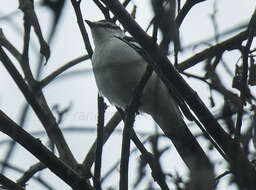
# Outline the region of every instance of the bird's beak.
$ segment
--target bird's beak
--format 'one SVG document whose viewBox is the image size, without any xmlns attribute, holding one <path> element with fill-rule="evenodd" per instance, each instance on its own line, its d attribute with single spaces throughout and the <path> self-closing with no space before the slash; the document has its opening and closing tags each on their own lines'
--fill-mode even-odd
<svg viewBox="0 0 256 190">
<path fill-rule="evenodd" d="M 91 29 L 92 28 L 96 25 L 94 23 L 88 20 L 85 20 L 85 21 Z"/>
</svg>

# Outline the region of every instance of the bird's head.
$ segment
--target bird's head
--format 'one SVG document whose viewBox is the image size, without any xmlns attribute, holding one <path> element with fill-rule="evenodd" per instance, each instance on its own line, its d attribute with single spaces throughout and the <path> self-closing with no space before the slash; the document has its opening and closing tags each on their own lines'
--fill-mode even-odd
<svg viewBox="0 0 256 190">
<path fill-rule="evenodd" d="M 101 20 L 96 22 L 92 22 L 88 20 L 85 20 L 85 21 L 89 26 L 91 30 L 92 35 L 94 42 L 95 46 L 97 43 L 97 42 L 101 42 L 117 36 L 118 37 L 123 37 L 124 35 L 124 33 L 119 26 L 118 26 L 113 22 L 109 20 Z"/>
</svg>

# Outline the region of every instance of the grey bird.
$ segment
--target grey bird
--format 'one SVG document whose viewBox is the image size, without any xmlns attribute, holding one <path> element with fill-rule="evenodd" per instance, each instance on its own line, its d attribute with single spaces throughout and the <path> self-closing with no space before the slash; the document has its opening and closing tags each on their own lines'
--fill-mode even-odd
<svg viewBox="0 0 256 190">
<path fill-rule="evenodd" d="M 124 31 L 121 30 L 119 26 L 108 20 L 103 20 L 96 22 L 86 21 L 91 30 L 93 40 L 95 48 L 92 58 L 92 63 L 94 75 L 99 92 L 113 104 L 124 109 L 127 107 L 131 99 L 134 89 L 143 76 L 147 67 L 147 63 L 139 53 L 124 41 L 126 40 Z M 179 154 L 189 169 L 190 169 L 192 181 L 192 189 L 214 189 L 214 178 L 212 166 L 208 158 L 203 150 L 184 122 L 183 117 L 176 102 L 162 81 L 158 78 L 157 74 L 153 72 L 146 85 L 143 91 L 143 95 L 141 99 L 141 104 L 140 111 L 151 115 L 154 120 L 160 127 L 166 136 L 170 138 Z"/>
</svg>

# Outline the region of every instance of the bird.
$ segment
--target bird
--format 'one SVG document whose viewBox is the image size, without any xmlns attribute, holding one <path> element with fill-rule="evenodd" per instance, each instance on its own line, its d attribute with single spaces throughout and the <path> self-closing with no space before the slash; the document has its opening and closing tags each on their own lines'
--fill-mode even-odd
<svg viewBox="0 0 256 190">
<path fill-rule="evenodd" d="M 141 79 L 147 68 L 148 64 L 145 60 L 129 43 L 141 48 L 141 46 L 134 40 L 130 40 L 131 37 L 127 38 L 123 30 L 111 20 L 102 20 L 94 22 L 87 20 L 85 20 L 90 28 L 94 45 L 94 51 L 92 57 L 92 66 L 94 75 L 99 92 L 103 96 L 108 99 L 110 103 L 125 110 L 125 109 L 129 104 L 135 88 Z M 196 189 L 214 189 L 213 181 L 214 177 L 213 167 L 202 148 L 188 128 L 178 105 L 173 96 L 154 71 L 153 72 L 144 88 L 140 102 L 141 104 L 139 111 L 149 114 L 162 130 L 165 135 L 171 140 L 181 158 L 190 170 L 190 176 L 192 176 L 193 186 Z"/>
</svg>

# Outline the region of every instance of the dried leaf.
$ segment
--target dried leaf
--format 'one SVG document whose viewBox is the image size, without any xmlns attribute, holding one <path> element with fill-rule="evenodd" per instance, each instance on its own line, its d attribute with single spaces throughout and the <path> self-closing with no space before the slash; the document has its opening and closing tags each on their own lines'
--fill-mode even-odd
<svg viewBox="0 0 256 190">
<path fill-rule="evenodd" d="M 135 21 L 136 15 L 137 6 L 135 5 L 134 4 L 133 9 L 131 13 L 131 16 Z"/>
<path fill-rule="evenodd" d="M 228 99 L 225 99 L 224 106 L 223 104 L 222 111 L 222 116 L 225 123 L 228 129 L 229 134 L 234 134 L 235 128 L 234 122 L 232 118 L 232 114 L 235 110 L 236 109 L 234 104 Z"/>
<path fill-rule="evenodd" d="M 247 84 L 245 85 L 247 86 L 243 86 L 242 77 L 243 70 L 242 66 L 240 66 L 236 65 L 235 75 L 232 82 L 232 87 L 238 89 L 240 92 L 242 88 L 243 87 L 244 93 L 245 93 L 245 97 L 247 102 L 251 103 L 252 96 L 249 88 Z"/>
<path fill-rule="evenodd" d="M 250 57 L 250 64 L 249 73 L 249 77 L 248 84 L 252 86 L 255 86 L 256 84 L 256 66 L 255 61 L 253 57 Z"/>
<path fill-rule="evenodd" d="M 180 49 L 180 41 L 178 28 L 175 23 L 176 5 L 176 1 L 174 0 L 151 0 L 152 6 L 155 14 L 155 18 L 154 20 L 155 24 L 159 27 L 163 35 L 163 38 L 160 44 L 160 47 L 165 51 L 163 52 L 167 53 L 169 48 L 169 44 L 172 40 L 174 43 L 174 48 L 177 53 Z"/>
<path fill-rule="evenodd" d="M 243 103 L 239 97 L 234 93 L 227 89 L 222 83 L 220 78 L 216 72 L 214 71 L 210 65 L 209 63 L 207 67 L 206 66 L 207 74 L 206 76 L 210 78 L 208 79 L 211 79 L 211 88 L 215 89 L 216 90 L 222 94 L 223 94 L 224 97 L 230 99 L 236 106 L 241 107 L 242 107 Z"/>
<path fill-rule="evenodd" d="M 210 103 L 210 104 L 212 108 L 215 107 L 215 103 L 213 97 L 211 96 L 209 97 Z"/>
<path fill-rule="evenodd" d="M 242 81 L 242 70 L 243 70 L 241 66 L 236 65 L 235 75 L 232 82 L 232 88 L 235 88 L 239 90 L 241 89 Z"/>
</svg>

